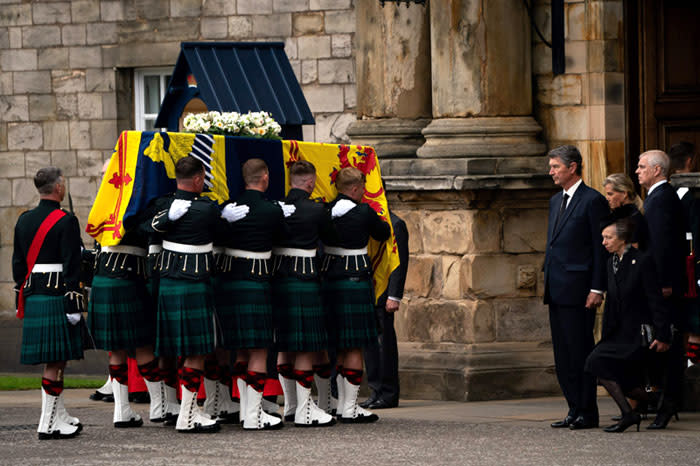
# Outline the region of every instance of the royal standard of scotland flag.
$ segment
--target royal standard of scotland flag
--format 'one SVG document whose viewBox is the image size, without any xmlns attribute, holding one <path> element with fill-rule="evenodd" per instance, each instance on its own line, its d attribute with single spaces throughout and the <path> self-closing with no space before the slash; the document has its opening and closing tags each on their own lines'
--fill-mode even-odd
<svg viewBox="0 0 700 466">
<path fill-rule="evenodd" d="M 289 189 L 288 169 L 295 160 L 306 160 L 315 165 L 317 172 L 316 188 L 312 196 L 328 201 L 336 198 L 335 178 L 341 167 L 354 166 L 366 174 L 366 193 L 362 201 L 368 204 L 391 225 L 377 156 L 371 147 L 272 140 L 190 133 L 125 131 L 120 135 L 89 216 L 86 231 L 103 246 L 118 245 L 125 232 L 124 224 L 153 200 L 176 190 L 174 165 L 180 158 L 191 155 L 204 162 L 206 176 L 204 194 L 220 204 L 229 199 L 235 200 L 244 189 L 240 166 L 250 158 L 261 158 L 268 164 L 270 175 L 270 184 L 266 194 L 269 199 L 282 199 Z M 389 276 L 399 263 L 397 249 L 392 230 L 391 240 L 382 243 L 371 240 L 368 249 L 373 264 L 376 296 L 380 296 L 386 288 Z"/>
</svg>

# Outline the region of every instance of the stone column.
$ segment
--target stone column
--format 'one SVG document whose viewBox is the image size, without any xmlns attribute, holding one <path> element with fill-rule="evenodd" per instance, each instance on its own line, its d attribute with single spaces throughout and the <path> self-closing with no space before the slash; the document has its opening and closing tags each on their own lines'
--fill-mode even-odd
<svg viewBox="0 0 700 466">
<path fill-rule="evenodd" d="M 357 18 L 356 47 L 357 105 L 358 121 L 347 130 L 354 144 L 365 144 L 374 146 L 380 158 L 403 157 L 415 157 L 416 149 L 425 143 L 421 131 L 427 124 L 432 114 L 430 80 L 430 22 L 428 6 L 398 4 L 388 1 L 383 8 L 377 0 L 358 0 L 356 4 Z"/>
<path fill-rule="evenodd" d="M 516 157 L 522 160 L 499 172 L 518 170 L 538 171 L 540 164 L 527 163 L 528 156 L 542 154 L 545 148 L 536 138 L 542 127 L 532 118 L 532 92 L 530 27 L 526 10 L 521 3 L 508 0 L 432 0 L 430 16 L 432 72 L 432 121 L 423 132 L 427 142 L 418 150 L 418 156 L 426 158 L 464 157 L 491 157 L 499 160 Z"/>
</svg>

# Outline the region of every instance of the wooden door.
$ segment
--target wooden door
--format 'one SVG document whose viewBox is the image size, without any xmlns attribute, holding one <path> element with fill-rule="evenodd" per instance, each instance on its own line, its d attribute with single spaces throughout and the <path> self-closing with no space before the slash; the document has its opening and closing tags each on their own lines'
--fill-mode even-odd
<svg viewBox="0 0 700 466">
<path fill-rule="evenodd" d="M 628 80 L 628 160 L 631 167 L 636 165 L 636 156 L 643 151 L 657 148 L 667 151 L 675 142 L 686 141 L 695 144 L 697 153 L 700 148 L 700 2 L 692 0 L 644 0 L 638 3 L 634 0 L 628 0 L 626 9 L 627 39 L 636 39 L 636 44 L 628 42 L 627 60 Z"/>
</svg>

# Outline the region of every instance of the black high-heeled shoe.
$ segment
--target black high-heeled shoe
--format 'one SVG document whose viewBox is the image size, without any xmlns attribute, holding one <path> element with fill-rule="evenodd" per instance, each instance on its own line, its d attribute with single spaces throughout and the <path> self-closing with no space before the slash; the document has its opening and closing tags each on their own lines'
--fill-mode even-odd
<svg viewBox="0 0 700 466">
<path fill-rule="evenodd" d="M 639 432 L 641 421 L 641 417 L 637 412 L 631 411 L 622 416 L 622 418 L 619 423 L 605 428 L 604 429 L 605 432 L 616 433 L 621 433 L 631 426 L 636 424 L 638 433 Z"/>
<path fill-rule="evenodd" d="M 653 430 L 658 430 L 665 429 L 673 416 L 678 422 L 679 418 L 677 409 L 662 409 L 658 413 L 655 419 L 646 429 Z"/>
</svg>

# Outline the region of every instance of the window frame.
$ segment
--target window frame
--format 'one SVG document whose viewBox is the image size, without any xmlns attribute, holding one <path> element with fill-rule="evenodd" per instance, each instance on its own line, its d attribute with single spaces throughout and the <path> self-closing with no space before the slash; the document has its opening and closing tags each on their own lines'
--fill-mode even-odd
<svg viewBox="0 0 700 466">
<path fill-rule="evenodd" d="M 149 76 L 158 76 L 160 85 L 161 105 L 167 91 L 168 82 L 167 78 L 172 76 L 173 71 L 173 67 L 154 67 L 150 68 L 140 68 L 134 69 L 134 118 L 135 130 L 140 131 L 146 131 L 146 119 L 155 119 L 157 114 L 145 113 L 145 78 Z M 155 128 L 157 131 L 159 128 Z M 167 128 L 161 128 L 164 130 Z"/>
</svg>

